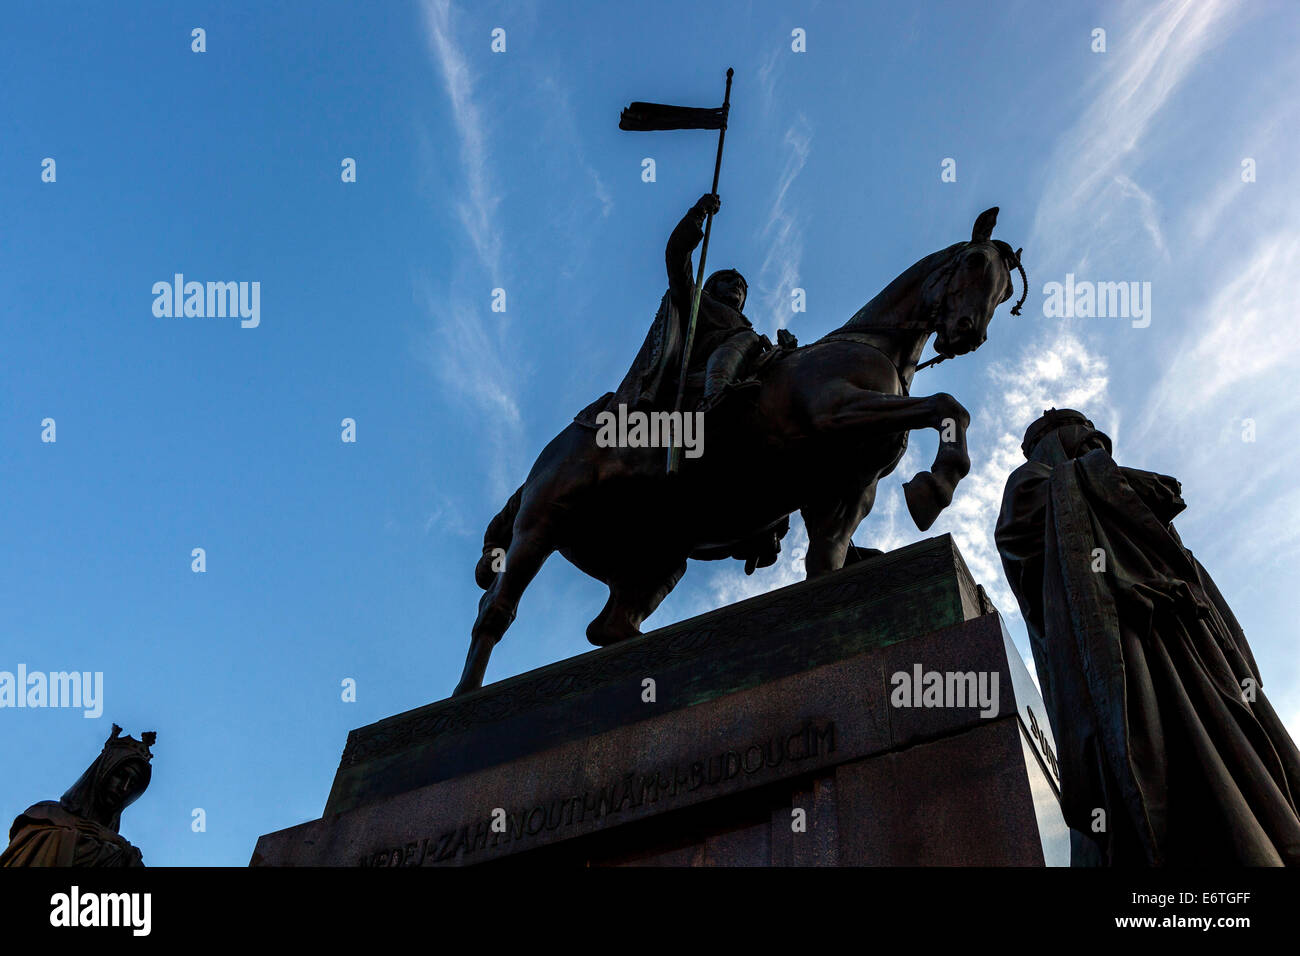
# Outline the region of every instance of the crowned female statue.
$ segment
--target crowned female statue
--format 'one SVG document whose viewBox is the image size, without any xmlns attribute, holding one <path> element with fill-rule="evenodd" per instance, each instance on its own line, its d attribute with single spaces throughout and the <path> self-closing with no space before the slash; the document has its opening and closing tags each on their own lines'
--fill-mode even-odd
<svg viewBox="0 0 1300 956">
<path fill-rule="evenodd" d="M 121 812 L 144 792 L 150 782 L 152 753 L 149 748 L 157 740 L 154 732 L 143 733 L 140 740 L 120 736 L 121 728 L 116 723 L 100 754 L 59 801 L 42 801 L 31 806 L 13 822 L 9 846 L 0 857 L 0 866 L 126 867 L 143 865 L 141 851 L 119 835 Z"/>
</svg>

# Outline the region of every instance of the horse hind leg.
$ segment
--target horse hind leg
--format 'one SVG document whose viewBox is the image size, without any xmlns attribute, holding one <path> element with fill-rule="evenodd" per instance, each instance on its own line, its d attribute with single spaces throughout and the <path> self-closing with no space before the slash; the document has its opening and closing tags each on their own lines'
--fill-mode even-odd
<svg viewBox="0 0 1300 956">
<path fill-rule="evenodd" d="M 812 579 L 839 569 L 843 567 L 855 524 L 848 520 L 842 505 L 837 507 L 805 508 L 801 509 L 809 539 L 805 563 L 806 578 Z"/>
<path fill-rule="evenodd" d="M 471 634 L 471 642 L 462 676 L 453 693 L 457 696 L 481 687 L 491 653 L 515 618 L 522 594 L 554 549 L 541 529 L 522 531 L 517 527 L 504 559 L 504 566 L 482 596 Z"/>
<path fill-rule="evenodd" d="M 877 480 L 873 479 L 854 499 L 849 496 L 813 503 L 801 509 L 809 539 L 805 563 L 806 578 L 810 579 L 838 570 L 850 563 L 874 553 L 877 549 L 856 549 L 852 542 L 852 536 L 873 506 L 877 491 Z"/>
<path fill-rule="evenodd" d="M 609 578 L 610 596 L 601 612 L 589 625 L 586 632 L 589 641 L 595 646 L 607 646 L 641 635 L 640 626 L 674 588 L 686 571 L 686 560 L 682 558 L 671 564 L 667 563 L 652 570 L 643 568 L 634 573 L 626 572 Z"/>
</svg>

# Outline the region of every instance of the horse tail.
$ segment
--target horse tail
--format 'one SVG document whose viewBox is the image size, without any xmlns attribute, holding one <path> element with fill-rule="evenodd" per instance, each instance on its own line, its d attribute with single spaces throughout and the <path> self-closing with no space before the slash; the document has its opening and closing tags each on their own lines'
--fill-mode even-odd
<svg viewBox="0 0 1300 956">
<path fill-rule="evenodd" d="M 513 538 L 513 525 L 519 510 L 523 487 L 522 485 L 508 500 L 505 506 L 490 522 L 484 536 L 483 552 L 475 568 L 475 580 L 480 588 L 486 590 L 491 586 L 501 566 L 492 566 L 499 560 L 504 560 L 504 553 L 509 547 Z"/>
</svg>

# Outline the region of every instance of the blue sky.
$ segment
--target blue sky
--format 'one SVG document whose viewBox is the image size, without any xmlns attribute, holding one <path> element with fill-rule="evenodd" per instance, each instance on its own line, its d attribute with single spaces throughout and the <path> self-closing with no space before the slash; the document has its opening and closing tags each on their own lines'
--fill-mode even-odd
<svg viewBox="0 0 1300 956">
<path fill-rule="evenodd" d="M 0 710 L 0 822 L 40 799 L 57 799 L 97 753 L 113 722 L 158 734 L 152 787 L 124 816 L 123 831 L 154 865 L 245 865 L 258 835 L 319 816 L 349 729 L 447 695 L 458 678 L 478 597 L 472 574 L 484 528 L 552 435 L 625 373 L 664 290 L 663 245 L 677 219 L 709 185 L 712 133 L 620 133 L 617 112 L 632 99 L 715 105 L 727 65 L 738 71 L 709 264 L 746 273 L 751 321 L 769 334 L 786 324 L 806 342 L 839 325 L 916 258 L 966 237 L 982 208 L 1002 206 L 996 236 L 1023 247 L 1031 294 L 1019 319 L 1000 308 L 982 350 L 919 375 L 913 393 L 951 391 L 971 410 L 973 472 L 931 534 L 949 531 L 1028 651 L 992 542 L 993 519 L 1025 425 L 1049 404 L 1080 406 L 1113 435 L 1121 462 L 1178 476 L 1190 509 L 1176 525 L 1226 594 L 1249 636 L 1273 704 L 1300 734 L 1300 677 L 1293 624 L 1300 612 L 1300 493 L 1296 487 L 1299 335 L 1292 302 L 1299 263 L 1300 18 L 1289 3 L 1006 4 L 430 3 L 32 5 L 10 11 L 0 41 L 3 346 L 0 350 L 0 669 L 103 671 L 105 714 L 95 721 L 69 710 Z M 604 602 L 604 588 L 555 556 L 534 583 L 487 674 L 492 681 L 589 649 L 582 631 Z M 738 565 L 697 564 L 647 625 L 656 627 L 797 579 L 798 522 L 778 566 L 745 579 Z M 155 317 L 151 287 L 179 272 L 194 280 L 261 282 L 261 320 Z M 1151 322 L 1044 316 L 1044 285 L 1070 274 L 1081 280 L 1151 282 Z M 898 485 L 932 457 L 934 436 L 919 435 L 855 540 L 886 549 L 916 540 Z M 807 313 L 790 313 L 791 288 L 807 290 Z M 492 288 L 507 289 L 507 312 L 490 311 Z M 340 181 L 342 158 L 356 159 L 357 182 Z M 207 52 L 191 52 L 192 28 L 206 29 Z M 356 420 L 357 442 L 341 442 L 341 419 Z M 194 547 L 206 549 L 207 572 L 190 571 Z M 41 442 L 42 419 L 56 420 L 57 442 Z M 656 182 L 641 181 L 642 158 L 656 159 Z M 957 160 L 957 182 L 940 182 L 946 157 Z M 506 30 L 506 52 L 490 51 L 493 28 Z M 56 182 L 41 182 L 43 158 L 56 160 Z M 791 51 L 793 29 L 806 30 L 807 52 Z M 357 701 L 341 700 L 343 679 L 356 680 Z M 206 832 L 191 831 L 193 809 L 206 811 Z M 1094 28 L 1106 30 L 1106 52 L 1092 52 Z"/>
</svg>

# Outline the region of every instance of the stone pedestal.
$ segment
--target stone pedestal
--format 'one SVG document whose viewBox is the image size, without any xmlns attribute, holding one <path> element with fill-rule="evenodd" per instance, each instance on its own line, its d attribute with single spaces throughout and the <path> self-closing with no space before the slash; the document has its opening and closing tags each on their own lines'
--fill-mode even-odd
<svg viewBox="0 0 1300 956">
<path fill-rule="evenodd" d="M 352 731 L 322 818 L 259 838 L 253 865 L 931 865 L 1067 865 L 1069 835 L 1059 814 L 1053 745 L 1039 695 L 995 610 L 972 580 L 950 537 L 943 535 L 747 601 Z"/>
</svg>

